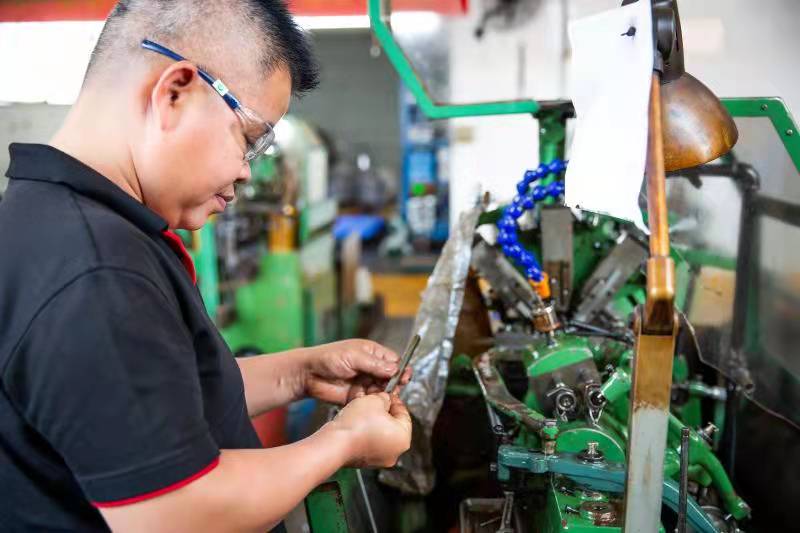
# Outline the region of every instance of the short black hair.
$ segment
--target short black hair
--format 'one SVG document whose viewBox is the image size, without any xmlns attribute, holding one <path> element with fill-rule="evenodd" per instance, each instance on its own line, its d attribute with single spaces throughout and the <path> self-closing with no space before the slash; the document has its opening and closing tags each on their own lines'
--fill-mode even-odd
<svg viewBox="0 0 800 533">
<path fill-rule="evenodd" d="M 139 46 L 143 38 L 154 40 L 166 46 L 177 46 L 176 51 L 215 70 L 221 70 L 223 61 L 231 62 L 231 58 L 213 60 L 211 49 L 218 49 L 219 41 L 227 39 L 236 40 L 239 35 L 248 35 L 247 45 L 255 49 L 238 50 L 242 55 L 255 61 L 254 67 L 267 75 L 282 66 L 289 70 L 293 94 L 300 96 L 316 88 L 319 83 L 319 69 L 308 34 L 297 25 L 283 0 L 119 0 L 109 15 L 91 57 L 87 73 L 87 80 L 106 63 L 124 61 L 126 53 L 141 53 Z"/>
<path fill-rule="evenodd" d="M 292 92 L 297 95 L 302 95 L 316 88 L 319 83 L 319 66 L 313 53 L 310 41 L 306 33 L 300 29 L 290 14 L 286 4 L 283 0 L 263 0 L 252 2 L 254 10 L 259 14 L 264 26 L 274 33 L 271 43 L 275 48 L 275 59 L 289 68 L 292 82 Z M 273 69 L 274 65 L 264 64 L 265 69 Z"/>
</svg>

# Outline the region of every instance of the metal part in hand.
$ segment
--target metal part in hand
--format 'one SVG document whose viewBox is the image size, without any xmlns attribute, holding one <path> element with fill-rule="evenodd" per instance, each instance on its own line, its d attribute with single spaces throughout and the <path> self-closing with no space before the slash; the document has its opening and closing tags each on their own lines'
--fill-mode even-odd
<svg viewBox="0 0 800 533">
<path fill-rule="evenodd" d="M 420 342 L 420 336 L 416 333 L 412 338 L 402 358 L 398 372 L 392 377 L 386 387 L 385 392 L 390 393 L 396 388 L 414 353 Z"/>
</svg>

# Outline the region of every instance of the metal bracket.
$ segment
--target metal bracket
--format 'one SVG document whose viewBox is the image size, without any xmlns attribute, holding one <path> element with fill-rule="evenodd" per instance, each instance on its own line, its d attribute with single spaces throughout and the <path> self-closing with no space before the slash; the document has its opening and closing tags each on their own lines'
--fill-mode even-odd
<svg viewBox="0 0 800 533">
<path fill-rule="evenodd" d="M 571 210 L 564 206 L 544 206 L 541 211 L 542 249 L 544 268 L 548 275 L 551 291 L 556 300 L 556 309 L 561 312 L 568 311 L 572 293 L 573 259 L 573 216 Z"/>
<path fill-rule="evenodd" d="M 647 250 L 632 237 L 628 234 L 624 234 L 609 254 L 601 261 L 585 284 L 581 292 L 580 304 L 575 313 L 575 320 L 582 322 L 591 322 L 596 315 L 604 310 L 616 293 L 642 265 L 647 257 Z"/>
<path fill-rule="evenodd" d="M 800 132 L 790 112 L 781 98 L 775 97 L 766 97 L 762 98 L 724 98 L 720 100 L 733 117 L 764 117 L 769 119 L 799 173 L 800 171 Z"/>
<path fill-rule="evenodd" d="M 473 367 L 474 372 L 484 397 L 489 406 L 520 423 L 528 429 L 537 433 L 544 427 L 546 419 L 538 413 L 530 409 L 511 395 L 491 360 L 490 352 L 482 354 Z"/>
</svg>

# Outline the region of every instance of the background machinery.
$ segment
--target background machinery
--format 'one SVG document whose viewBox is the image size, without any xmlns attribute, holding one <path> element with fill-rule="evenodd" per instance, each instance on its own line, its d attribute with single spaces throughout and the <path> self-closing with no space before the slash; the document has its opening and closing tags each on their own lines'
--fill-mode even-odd
<svg viewBox="0 0 800 533">
<path fill-rule="evenodd" d="M 652 89 L 647 188 L 651 237 L 625 222 L 561 205 L 565 123 L 574 115 L 569 102 L 505 102 L 451 106 L 432 102 L 382 20 L 379 0 L 369 3 L 375 35 L 423 108 L 432 118 L 515 112 L 535 113 L 540 123 L 540 167 L 525 173 L 510 204 L 493 208 L 490 199 L 460 217 L 429 284 L 414 330 L 424 339 L 413 361 L 415 380 L 402 393 L 415 419 L 413 448 L 393 469 L 376 476 L 343 469 L 310 496 L 305 505 L 312 531 L 612 532 L 617 531 L 789 531 L 797 525 L 790 507 L 799 495 L 796 481 L 786 473 L 800 447 L 800 422 L 797 412 L 800 373 L 791 346 L 790 322 L 800 308 L 792 262 L 772 259 L 765 250 L 800 242 L 800 199 L 793 184 L 800 173 L 800 147 L 795 123 L 779 98 L 716 99 L 697 132 L 720 138 L 712 143 L 690 142 L 687 150 L 674 149 L 684 136 L 673 109 L 692 115 L 691 103 L 711 93 L 683 71 L 679 21 L 675 2 L 653 2 L 667 22 L 655 25 L 659 68 Z M 776 438 L 788 455 L 767 458 L 765 451 Z M 664 408 L 646 403 L 666 393 Z M 657 421 L 647 418 L 644 407 L 655 407 Z M 709 201 L 724 190 L 726 205 Z"/>
</svg>

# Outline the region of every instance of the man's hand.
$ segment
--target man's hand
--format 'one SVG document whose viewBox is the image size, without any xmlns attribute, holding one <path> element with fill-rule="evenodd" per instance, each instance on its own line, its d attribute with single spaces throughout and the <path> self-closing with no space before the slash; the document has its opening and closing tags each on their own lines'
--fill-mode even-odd
<svg viewBox="0 0 800 533">
<path fill-rule="evenodd" d="M 412 424 L 408 410 L 397 395 L 380 392 L 357 398 L 344 407 L 329 424 L 330 428 L 344 431 L 349 436 L 348 440 L 351 444 L 348 466 L 357 467 L 391 467 L 395 465 L 399 456 L 410 448 Z"/>
<path fill-rule="evenodd" d="M 112 531 L 124 533 L 190 531 L 194 533 L 229 531 L 266 531 L 271 529 L 313 489 L 343 466 L 389 467 L 395 464 L 399 455 L 409 448 L 411 436 L 411 418 L 398 396 L 382 393 L 377 393 L 355 399 L 342 409 L 337 417 L 308 438 L 288 445 L 264 449 L 222 450 L 218 466 L 206 474 L 178 489 L 140 502 L 99 509 Z"/>
<path fill-rule="evenodd" d="M 398 371 L 400 359 L 395 352 L 373 341 L 355 339 L 332 343 L 311 348 L 306 358 L 303 383 L 306 395 L 331 403 L 343 405 L 354 399 L 365 395 L 383 391 L 391 377 Z M 411 369 L 407 368 L 400 380 L 399 386 L 407 384 L 411 377 Z"/>
</svg>

